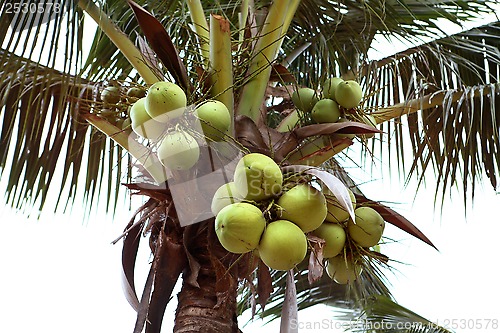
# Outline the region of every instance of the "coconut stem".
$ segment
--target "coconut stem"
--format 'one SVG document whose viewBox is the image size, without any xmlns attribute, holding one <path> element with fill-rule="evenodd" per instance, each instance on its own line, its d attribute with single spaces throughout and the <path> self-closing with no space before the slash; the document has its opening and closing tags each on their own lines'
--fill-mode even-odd
<svg viewBox="0 0 500 333">
<path fill-rule="evenodd" d="M 209 42 L 210 44 L 209 28 L 202 5 L 200 0 L 188 0 L 187 3 L 189 10 L 190 16 L 194 26 L 194 29 L 197 35 L 200 51 L 204 61 L 205 68 L 208 68 L 210 55 L 210 51 Z"/>
<path fill-rule="evenodd" d="M 95 114 L 88 113 L 82 115 L 86 120 L 90 124 L 101 132 L 105 134 L 123 148 L 127 150 L 132 156 L 138 160 L 141 164 L 149 173 L 158 184 L 165 182 L 171 175 L 167 174 L 167 170 L 162 166 L 156 155 L 152 153 L 149 149 L 137 142 L 135 133 L 129 133 L 116 127 Z"/>
<path fill-rule="evenodd" d="M 384 108 L 378 110 L 371 114 L 375 119 L 378 125 L 379 124 L 401 116 L 418 112 L 418 111 L 433 108 L 442 105 L 446 97 L 450 94 L 450 90 L 445 90 L 426 95 L 420 98 L 413 99 Z M 483 90 L 475 89 L 473 97 L 477 97 L 481 95 L 486 95 L 491 94 L 491 92 L 500 89 L 500 84 L 492 85 L 485 85 Z M 449 102 L 456 102 L 465 96 L 468 92 L 464 90 L 456 90 L 453 94 Z"/>
<path fill-rule="evenodd" d="M 298 1 L 280 0 L 276 0 L 271 5 L 259 38 L 253 51 L 252 58 L 247 73 L 248 82 L 244 86 L 241 93 L 238 109 L 239 114 L 250 117 L 254 122 L 258 122 L 260 115 L 260 108 L 265 97 L 265 93 L 271 73 L 271 66 L 276 57 L 282 42 L 283 35 L 286 31 L 284 27 L 288 28 L 289 24 L 286 20 L 291 20 L 296 10 L 296 6 L 291 6 Z"/>
<path fill-rule="evenodd" d="M 159 81 L 159 79 L 156 75 L 147 65 L 144 61 L 141 53 L 128 37 L 125 33 L 123 33 L 105 13 L 90 0 L 79 0 L 78 5 L 81 9 L 88 13 L 94 20 L 100 28 L 110 39 L 138 72 L 147 84 L 152 84 Z"/>
<path fill-rule="evenodd" d="M 230 22 L 220 15 L 210 15 L 210 50 L 211 80 L 212 82 L 211 93 L 213 97 L 226 105 L 230 112 L 232 124 L 234 117 L 233 77 L 233 74 L 231 48 L 231 41 Z"/>
</svg>

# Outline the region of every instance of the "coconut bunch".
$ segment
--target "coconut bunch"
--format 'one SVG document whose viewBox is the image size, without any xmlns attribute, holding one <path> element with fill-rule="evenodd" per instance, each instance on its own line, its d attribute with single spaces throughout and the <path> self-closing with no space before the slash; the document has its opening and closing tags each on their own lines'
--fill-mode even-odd
<svg viewBox="0 0 500 333">
<path fill-rule="evenodd" d="M 357 81 L 353 80 L 344 80 L 339 77 L 331 77 L 323 82 L 320 92 L 308 87 L 299 88 L 292 93 L 291 98 L 296 110 L 280 124 L 278 130 L 284 131 L 294 127 L 299 123 L 302 125 L 333 123 L 340 123 L 350 121 L 362 123 L 376 128 L 377 123 L 373 116 L 366 113 L 359 107 L 364 97 L 361 87 Z M 375 135 L 371 133 L 367 134 L 359 134 L 359 137 L 363 139 L 371 138 Z M 355 134 L 346 134 L 343 136 L 353 139 Z"/>
<path fill-rule="evenodd" d="M 129 113 L 131 128 L 137 135 L 154 143 L 158 143 L 157 152 L 160 162 L 170 170 L 187 170 L 191 168 L 198 162 L 200 155 L 200 144 L 193 133 L 194 129 L 200 127 L 203 139 L 209 141 L 221 141 L 228 131 L 231 124 L 231 118 L 229 110 L 222 102 L 215 100 L 207 100 L 198 104 L 192 112 L 188 112 L 186 93 L 176 84 L 166 81 L 160 81 L 150 86 L 146 95 L 137 99 L 130 108 Z M 190 124 L 182 124 L 185 119 L 190 117 L 198 120 L 201 126 L 189 126 Z"/>
<path fill-rule="evenodd" d="M 127 109 L 127 105 L 134 102 L 139 98 L 145 96 L 146 92 L 143 88 L 134 86 L 129 87 L 123 95 L 119 84 L 115 81 L 113 81 L 100 92 L 99 96 L 101 104 L 96 113 L 99 116 L 105 119 L 110 123 L 115 126 L 122 129 L 126 129 L 130 127 L 130 120 Z"/>
<path fill-rule="evenodd" d="M 365 206 L 356 207 L 356 199 L 352 191 L 347 188 L 354 211 L 355 219 L 353 220 L 347 210 L 339 203 L 338 199 L 329 192 L 328 189 L 324 189 L 327 200 L 328 213 L 324 223 L 312 233 L 325 241 L 323 248 L 322 255 L 325 260 L 325 264 L 327 273 L 334 281 L 340 284 L 345 284 L 355 281 L 359 276 L 363 269 L 363 260 L 362 256 L 370 254 L 372 252 L 364 250 L 376 247 L 379 243 L 382 237 L 385 226 L 385 222 L 381 215 L 371 207 Z"/>
<path fill-rule="evenodd" d="M 310 184 L 310 178 L 295 174 L 289 177 L 285 176 L 278 165 L 268 156 L 256 152 L 244 156 L 239 160 L 234 173 L 233 181 L 223 185 L 215 192 L 211 206 L 212 212 L 215 216 L 215 230 L 219 241 L 226 250 L 232 253 L 241 254 L 253 251 L 269 268 L 277 270 L 290 270 L 304 260 L 310 245 L 308 241 L 309 234 L 323 240 L 322 255 L 317 257 L 325 258 L 326 269 L 329 276 L 338 283 L 344 284 L 354 281 L 361 272 L 361 266 L 350 260 L 358 255 L 352 253 L 357 247 L 368 248 L 377 245 L 381 238 L 385 223 L 382 217 L 374 209 L 367 207 L 355 208 L 355 222 L 351 219 L 347 209 L 340 204 L 339 199 L 326 188 L 318 189 Z M 348 188 L 353 208 L 356 204 L 356 198 Z M 348 242 L 355 242 L 355 246 L 347 246 Z"/>
</svg>

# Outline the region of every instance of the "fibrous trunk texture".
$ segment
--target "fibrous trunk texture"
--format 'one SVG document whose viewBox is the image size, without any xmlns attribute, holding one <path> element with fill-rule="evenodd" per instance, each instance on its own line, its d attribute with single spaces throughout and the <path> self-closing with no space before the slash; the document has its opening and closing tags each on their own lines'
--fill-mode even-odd
<svg viewBox="0 0 500 333">
<path fill-rule="evenodd" d="M 226 260 L 221 260 L 216 253 L 218 249 L 214 248 L 213 236 L 210 231 L 210 223 L 204 227 L 193 226 L 197 231 L 188 230 L 184 233 L 186 249 L 190 256 L 190 269 L 184 272 L 182 289 L 178 295 L 178 305 L 173 333 L 227 333 L 239 333 L 237 322 L 237 312 L 236 301 L 238 281 L 236 276 L 229 270 Z M 190 234 L 195 234 L 192 238 Z"/>
</svg>

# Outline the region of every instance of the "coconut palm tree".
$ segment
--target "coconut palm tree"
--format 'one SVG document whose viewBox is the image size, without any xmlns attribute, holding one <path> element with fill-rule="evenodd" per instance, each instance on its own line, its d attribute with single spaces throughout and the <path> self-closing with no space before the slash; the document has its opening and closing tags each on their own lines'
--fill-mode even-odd
<svg viewBox="0 0 500 333">
<path fill-rule="evenodd" d="M 287 272 L 271 269 L 252 251 L 242 254 L 227 252 L 214 230 L 214 217 L 203 210 L 219 183 L 203 182 L 203 176 L 215 177 L 235 160 L 252 151 L 272 157 L 279 164 L 288 184 L 307 183 L 328 188 L 346 211 L 354 212 L 346 197 L 350 188 L 359 204 L 374 208 L 384 219 L 434 247 L 413 223 L 373 198 L 366 198 L 343 167 L 342 160 L 351 144 L 361 146 L 368 157 L 391 158 L 401 176 L 422 179 L 430 172 L 436 175 L 436 203 L 453 186 L 462 186 L 466 202 L 484 173 L 495 189 L 500 165 L 498 95 L 499 65 L 498 22 L 449 36 L 443 28 L 445 22 L 459 25 L 493 11 L 497 1 L 352 1 L 336 2 L 327 0 L 225 1 L 71 1 L 61 0 L 45 6 L 38 16 L 11 1 L 2 1 L 0 90 L 1 94 L 0 169 L 6 184 L 7 203 L 17 208 L 47 209 L 47 194 L 59 191 L 58 209 L 72 206 L 80 192 L 89 211 L 98 198 L 105 198 L 107 210 L 116 210 L 123 190 L 148 199 L 131 218 L 119 240 L 123 240 L 123 267 L 127 298 L 137 312 L 136 332 L 160 332 L 165 307 L 170 300 L 175 283 L 182 276 L 174 332 L 238 332 L 237 315 L 245 310 L 270 318 L 282 316 L 282 331 L 288 332 L 297 310 L 321 303 L 351 309 L 353 315 L 372 320 L 404 320 L 429 324 L 425 319 L 396 304 L 382 278 L 391 261 L 374 247 L 362 247 L 349 240 L 343 251 L 345 260 L 353 260 L 364 269 L 359 277 L 347 285 L 336 284 L 323 271 L 323 239 L 308 234 L 309 257 Z M 157 142 L 141 138 L 129 128 L 130 108 L 153 83 L 164 80 L 176 83 L 186 95 L 188 105 L 196 105 L 207 98 L 219 100 L 230 110 L 231 129 L 220 142 L 206 141 L 201 131 L 190 131 L 202 144 L 200 162 L 191 170 L 166 172 L 157 155 Z M 340 108 L 345 121 L 316 124 L 291 95 L 301 87 L 310 87 L 320 96 L 325 93 L 324 82 L 332 76 L 360 82 L 364 92 L 361 105 Z M 153 259 L 142 297 L 138 297 L 134 280 L 135 260 L 142 233 L 148 236 Z M 368 57 L 376 36 L 402 39 L 416 46 L 377 61 Z M 87 23 L 93 19 L 99 25 L 87 56 L 83 51 Z M 276 219 L 275 212 L 260 205 L 268 220 Z M 179 198 L 197 199 L 186 207 Z M 428 326 L 427 331 L 445 331 L 440 327 Z M 185 127 L 189 113 L 176 126 Z"/>
</svg>

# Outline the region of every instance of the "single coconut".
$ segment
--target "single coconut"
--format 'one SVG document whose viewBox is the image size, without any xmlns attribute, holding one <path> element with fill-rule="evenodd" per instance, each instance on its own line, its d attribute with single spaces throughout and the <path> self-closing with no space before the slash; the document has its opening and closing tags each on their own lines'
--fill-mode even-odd
<svg viewBox="0 0 500 333">
<path fill-rule="evenodd" d="M 311 112 L 311 116 L 314 121 L 318 123 L 333 123 L 338 121 L 341 115 L 338 104 L 334 100 L 330 99 L 320 99 L 314 106 Z"/>
<path fill-rule="evenodd" d="M 262 213 L 259 208 L 248 203 L 240 203 L 231 204 L 223 208 L 217 215 L 215 221 L 215 231 L 218 238 L 223 247 L 228 251 L 234 253 L 245 253 L 256 249 L 266 226 L 266 221 Z"/>
<path fill-rule="evenodd" d="M 131 123 L 131 119 L 132 118 L 128 117 L 123 120 L 123 121 L 120 128 L 125 132 L 131 132 L 132 130 Z"/>
<path fill-rule="evenodd" d="M 342 206 L 336 196 L 335 197 L 327 187 L 324 190 L 327 203 L 327 208 L 328 212 L 326 217 L 326 221 L 335 223 L 339 223 L 347 220 L 350 216 L 349 212 Z M 348 188 L 346 188 L 349 194 L 353 208 L 357 207 L 356 206 L 356 199 L 352 191 Z"/>
<path fill-rule="evenodd" d="M 277 204 L 280 208 L 280 218 L 291 221 L 299 226 L 304 233 L 314 230 L 322 224 L 327 214 L 327 210 L 326 199 L 322 192 L 307 184 L 300 184 L 293 187 L 282 195 L 277 202 Z"/>
<path fill-rule="evenodd" d="M 145 107 L 150 117 L 159 122 L 168 122 L 173 119 L 180 117 L 186 108 L 187 100 L 185 93 L 179 86 L 173 83 L 165 81 L 161 81 L 152 85 L 148 90 L 145 103 Z"/>
<path fill-rule="evenodd" d="M 385 226 L 385 221 L 379 213 L 372 208 L 368 207 L 360 207 L 355 210 L 355 223 L 350 219 L 347 226 L 350 238 L 362 247 L 370 247 L 378 244 L 382 236 Z"/>
<path fill-rule="evenodd" d="M 230 182 L 225 184 L 224 184 L 217 189 L 212 199 L 211 208 L 212 214 L 216 215 L 225 207 L 233 203 L 240 202 L 241 200 L 239 195 L 237 194 L 236 189 L 234 182 Z"/>
<path fill-rule="evenodd" d="M 214 141 L 219 141 L 223 138 L 225 133 L 229 130 L 231 123 L 231 119 L 230 112 L 224 103 L 215 100 L 211 100 L 203 103 L 196 108 L 195 112 L 196 116 L 200 119 L 201 123 L 201 127 L 205 136 L 210 139 Z"/>
<path fill-rule="evenodd" d="M 102 91 L 100 96 L 102 101 L 107 104 L 116 104 L 121 101 L 120 100 L 120 90 L 118 87 L 110 86 L 108 87 L 107 87 Z"/>
<path fill-rule="evenodd" d="M 251 153 L 242 157 L 236 165 L 234 176 L 234 181 L 237 192 L 242 195 L 243 199 L 258 201 L 266 199 L 279 194 L 281 192 L 283 180 L 283 176 L 279 166 L 268 156 L 258 153 Z"/>
<path fill-rule="evenodd" d="M 329 258 L 334 257 L 341 253 L 345 245 L 346 239 L 346 233 L 342 225 L 334 223 L 323 223 L 320 227 L 313 231 L 313 235 L 314 235 L 325 240 L 325 243 L 323 247 L 323 258 Z"/>
<path fill-rule="evenodd" d="M 269 223 L 263 234 L 258 247 L 260 257 L 265 264 L 272 269 L 279 270 L 289 270 L 299 263 L 305 258 L 307 251 L 307 238 L 301 229 L 295 224 L 286 220 L 279 220 Z"/>
<path fill-rule="evenodd" d="M 132 87 L 128 89 L 126 93 L 127 97 L 127 99 L 129 102 L 133 102 L 137 100 L 146 96 L 146 92 L 145 90 L 138 87 Z"/>
<path fill-rule="evenodd" d="M 165 129 L 165 125 L 154 120 L 148 114 L 145 109 L 145 98 L 141 98 L 134 103 L 131 107 L 129 111 L 130 120 L 133 131 L 140 136 L 154 141 L 158 140 L 163 133 Z"/>
<path fill-rule="evenodd" d="M 357 107 L 361 101 L 363 96 L 362 90 L 360 86 L 357 82 L 352 80 L 349 80 L 338 83 L 335 90 L 335 99 L 339 105 L 347 109 L 351 109 Z"/>
<path fill-rule="evenodd" d="M 341 254 L 329 259 L 326 262 L 326 270 L 329 277 L 339 284 L 345 284 L 354 282 L 360 275 L 362 271 L 362 267 L 359 266 L 349 260 L 350 259 L 345 258 L 343 254 Z"/>
<path fill-rule="evenodd" d="M 335 100 L 335 91 L 337 86 L 340 82 L 344 82 L 343 78 L 337 77 L 333 77 L 328 79 L 327 79 L 322 86 L 322 90 L 323 96 L 324 98 L 328 98 L 334 100 Z"/>
<path fill-rule="evenodd" d="M 319 99 L 316 93 L 316 91 L 310 88 L 300 88 L 293 92 L 291 97 L 294 104 L 299 110 L 306 112 L 310 112 L 316 103 Z"/>
<path fill-rule="evenodd" d="M 198 143 L 191 135 L 184 131 L 179 130 L 167 134 L 158 147 L 158 157 L 164 166 L 172 170 L 187 170 L 194 166 L 197 162 L 200 155 L 200 151 Z"/>
</svg>

